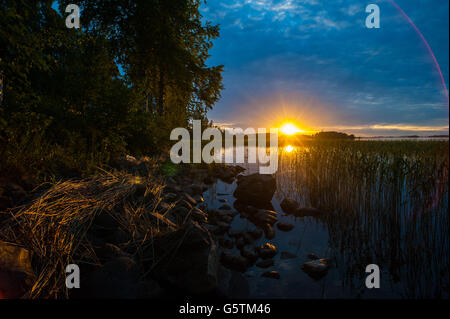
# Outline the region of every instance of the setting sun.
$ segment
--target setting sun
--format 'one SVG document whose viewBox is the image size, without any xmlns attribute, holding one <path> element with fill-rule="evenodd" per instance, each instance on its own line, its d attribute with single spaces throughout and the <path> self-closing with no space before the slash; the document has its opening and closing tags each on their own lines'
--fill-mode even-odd
<svg viewBox="0 0 450 319">
<path fill-rule="evenodd" d="M 280 129 L 281 132 L 286 135 L 293 135 L 297 133 L 301 133 L 305 132 L 294 125 L 290 123 L 286 123 L 288 124 L 284 124 Z"/>
</svg>

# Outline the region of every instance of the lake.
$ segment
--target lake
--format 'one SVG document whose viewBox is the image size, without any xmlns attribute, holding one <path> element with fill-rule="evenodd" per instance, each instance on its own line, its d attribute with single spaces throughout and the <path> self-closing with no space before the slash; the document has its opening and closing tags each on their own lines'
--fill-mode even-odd
<svg viewBox="0 0 450 319">
<path fill-rule="evenodd" d="M 279 148 L 279 168 L 276 174 L 277 190 L 272 200 L 275 211 L 280 213 L 279 220 L 289 222 L 295 226 L 291 232 L 281 232 L 274 226 L 276 236 L 272 241 L 262 238 L 255 244 L 272 243 L 278 248 L 274 266 L 264 270 L 253 265 L 244 275 L 249 283 L 248 297 L 255 298 L 448 298 L 449 268 L 448 161 L 448 141 L 373 141 L 307 142 L 303 145 L 287 146 Z M 235 200 L 232 195 L 237 185 L 218 181 L 203 194 L 208 207 L 218 209 L 223 203 L 219 199 L 224 199 L 232 206 Z M 317 207 L 327 213 L 322 217 L 297 217 L 285 215 L 279 204 L 286 197 L 294 198 L 303 206 Z M 311 252 L 321 258 L 330 258 L 334 263 L 325 277 L 318 280 L 309 277 L 301 268 Z M 365 283 L 366 275 L 365 270 L 368 264 L 377 264 L 381 270 L 381 287 L 377 289 L 367 289 Z M 237 215 L 231 225 L 232 229 L 250 229 L 255 227 L 250 221 Z M 260 277 L 266 270 L 277 270 L 281 276 L 280 280 Z M 243 174 L 258 173 L 258 164 L 238 164 L 248 169 Z M 297 255 L 292 259 L 281 259 L 279 254 L 284 251 Z"/>
</svg>

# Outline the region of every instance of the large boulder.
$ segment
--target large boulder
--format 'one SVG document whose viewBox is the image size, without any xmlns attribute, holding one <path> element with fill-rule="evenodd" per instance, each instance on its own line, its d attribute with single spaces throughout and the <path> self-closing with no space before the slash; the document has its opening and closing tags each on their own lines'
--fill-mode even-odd
<svg viewBox="0 0 450 319">
<path fill-rule="evenodd" d="M 238 176 L 237 185 L 234 195 L 237 199 L 245 203 L 249 203 L 256 207 L 261 208 L 267 207 L 267 203 L 270 203 L 276 190 L 276 181 L 273 175 L 264 175 L 256 173 L 251 175 L 245 176 Z"/>
<path fill-rule="evenodd" d="M 152 256 L 154 248 L 156 250 L 155 259 L 158 262 L 153 271 L 154 277 L 162 280 L 165 284 L 186 294 L 201 295 L 209 293 L 217 288 L 217 281 L 219 262 L 219 258 L 217 250 L 217 246 L 209 231 L 194 221 L 189 221 L 182 229 L 165 235 L 155 239 L 153 247 L 146 253 Z"/>
<path fill-rule="evenodd" d="M 12 244 L 0 241 L 0 298 L 15 299 L 25 296 L 33 284 L 36 277 L 32 268 L 31 261 L 31 252 L 28 250 Z"/>
</svg>

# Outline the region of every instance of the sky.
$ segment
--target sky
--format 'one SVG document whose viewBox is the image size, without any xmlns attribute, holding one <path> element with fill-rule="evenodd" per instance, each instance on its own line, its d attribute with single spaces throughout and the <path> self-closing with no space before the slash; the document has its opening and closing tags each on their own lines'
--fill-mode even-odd
<svg viewBox="0 0 450 319">
<path fill-rule="evenodd" d="M 362 136 L 432 135 L 449 134 L 448 93 L 444 88 L 449 86 L 449 0 L 209 0 L 200 8 L 204 19 L 220 25 L 221 33 L 220 38 L 216 39 L 208 63 L 212 65 L 224 65 L 224 89 L 222 98 L 207 116 L 220 127 L 261 128 L 278 127 L 285 122 L 293 122 L 301 128 L 309 131 L 336 130 Z M 368 4 L 377 4 L 380 9 L 380 28 L 367 28 L 365 22 L 368 15 L 365 11 Z"/>
</svg>

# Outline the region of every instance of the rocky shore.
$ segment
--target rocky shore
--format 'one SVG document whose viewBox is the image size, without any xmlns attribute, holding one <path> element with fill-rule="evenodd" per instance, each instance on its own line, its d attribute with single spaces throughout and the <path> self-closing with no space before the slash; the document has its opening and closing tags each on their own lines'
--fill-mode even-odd
<svg viewBox="0 0 450 319">
<path fill-rule="evenodd" d="M 118 171 L 88 180 L 78 180 L 61 183 L 43 191 L 31 204 L 2 213 L 0 229 L 0 295 L 5 298 L 167 298 L 177 296 L 229 297 L 234 298 L 246 297 L 249 289 L 244 273 L 253 265 L 266 270 L 261 276 L 280 280 L 280 275 L 274 267 L 274 256 L 280 255 L 282 259 L 296 258 L 294 254 L 278 250 L 271 242 L 277 231 L 288 232 L 295 228 L 291 223 L 278 221 L 280 212 L 274 211 L 271 202 L 277 187 L 274 176 L 257 174 L 245 175 L 245 169 L 239 166 L 216 165 L 203 168 L 186 167 L 173 174 L 160 174 L 160 168 L 152 160 L 127 157 L 118 162 Z M 236 199 L 232 207 L 222 198 L 219 209 L 208 208 L 202 195 L 217 179 L 229 184 L 236 181 L 237 185 L 233 195 Z M 301 268 L 313 278 L 322 278 L 333 264 L 330 260 L 314 257 Z M 296 216 L 318 216 L 323 213 L 313 208 L 302 208 L 293 199 L 285 199 L 281 204 L 284 213 Z M 81 270 L 81 288 L 68 290 L 65 286 L 65 264 L 78 264 Z M 254 227 L 245 231 L 233 229 L 231 225 L 237 215 L 249 220 Z M 12 194 L 23 201 L 27 194 L 13 187 Z M 264 244 L 255 244 L 263 239 Z"/>
</svg>

